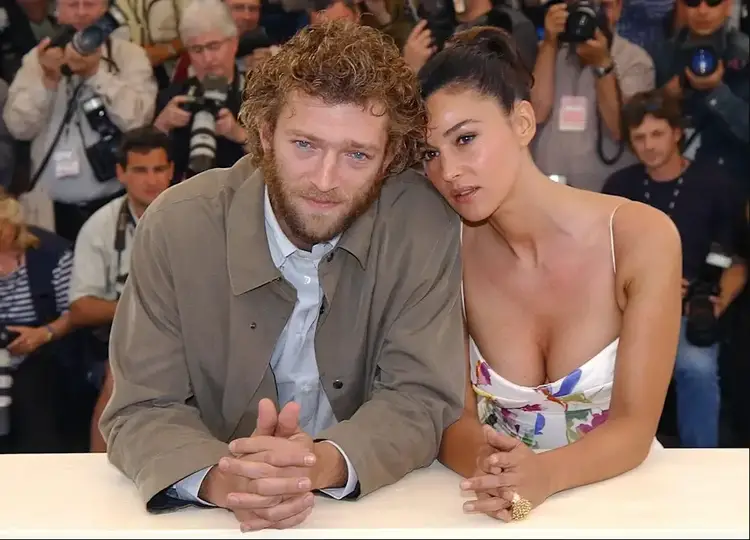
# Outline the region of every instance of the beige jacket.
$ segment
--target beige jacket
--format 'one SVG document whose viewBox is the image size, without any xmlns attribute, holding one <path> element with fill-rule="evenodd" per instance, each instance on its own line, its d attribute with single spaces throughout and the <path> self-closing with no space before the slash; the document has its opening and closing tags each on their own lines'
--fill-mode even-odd
<svg viewBox="0 0 750 540">
<path fill-rule="evenodd" d="M 133 480 L 150 508 L 163 505 L 162 490 L 228 454 L 226 441 L 250 435 L 255 426 L 258 400 L 278 397 L 269 361 L 277 340 L 294 307 L 296 294 L 271 261 L 264 225 L 263 179 L 245 157 L 230 169 L 211 170 L 170 189 L 152 205 L 139 223 L 132 253 L 131 270 L 113 325 L 110 350 L 115 392 L 100 421 L 112 463 Z M 459 219 L 423 178 L 411 170 L 386 181 L 379 200 L 349 228 L 319 269 L 325 299 L 315 338 L 319 375 L 339 423 L 317 436 L 337 442 L 351 460 L 359 478 L 361 496 L 397 480 L 415 468 L 427 466 L 436 458 L 443 430 L 460 416 L 465 388 L 465 356 L 460 295 Z"/>
</svg>

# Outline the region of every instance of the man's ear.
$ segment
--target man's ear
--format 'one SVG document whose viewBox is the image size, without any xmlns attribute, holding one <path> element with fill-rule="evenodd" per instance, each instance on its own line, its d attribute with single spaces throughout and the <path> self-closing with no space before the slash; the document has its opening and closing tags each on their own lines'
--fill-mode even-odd
<svg viewBox="0 0 750 540">
<path fill-rule="evenodd" d="M 536 131 L 536 118 L 531 103 L 523 99 L 515 104 L 511 113 L 511 124 L 517 138 L 522 146 L 528 146 L 534 138 Z"/>
<path fill-rule="evenodd" d="M 265 154 L 271 152 L 273 133 L 269 125 L 264 122 L 259 127 L 259 135 L 262 148 Z"/>
</svg>

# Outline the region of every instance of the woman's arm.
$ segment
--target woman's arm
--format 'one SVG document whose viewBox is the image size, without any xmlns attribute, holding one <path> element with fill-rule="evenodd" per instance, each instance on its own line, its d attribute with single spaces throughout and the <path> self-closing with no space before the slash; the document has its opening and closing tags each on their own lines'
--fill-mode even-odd
<svg viewBox="0 0 750 540">
<path fill-rule="evenodd" d="M 441 463 L 464 477 L 471 477 L 476 471 L 480 448 L 486 443 L 481 424 L 478 419 L 477 399 L 472 387 L 471 372 L 471 362 L 469 354 L 469 346 L 468 331 L 465 331 L 466 355 L 466 389 L 463 413 L 459 419 L 444 431 L 439 452 L 438 458 Z"/>
<path fill-rule="evenodd" d="M 681 314 L 681 246 L 678 233 L 668 216 L 648 206 L 632 203 L 624 206 L 618 211 L 615 223 L 615 249 L 617 264 L 617 288 L 620 305 L 625 305 L 615 370 L 613 391 L 608 421 L 575 443 L 538 455 L 538 462 L 549 475 L 550 495 L 564 490 L 614 477 L 638 466 L 647 456 L 654 438 L 675 361 Z"/>
</svg>

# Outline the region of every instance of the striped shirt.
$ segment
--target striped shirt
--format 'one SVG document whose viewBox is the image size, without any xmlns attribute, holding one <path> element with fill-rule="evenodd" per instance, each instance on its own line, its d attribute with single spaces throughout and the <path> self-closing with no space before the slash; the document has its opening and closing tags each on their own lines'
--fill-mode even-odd
<svg viewBox="0 0 750 540">
<path fill-rule="evenodd" d="M 26 264 L 25 263 L 12 273 L 0 278 L 0 324 L 28 325 L 36 323 L 39 317 L 34 307 Z M 68 291 L 72 271 L 73 255 L 71 251 L 66 251 L 53 271 L 53 286 L 57 310 L 60 315 L 68 309 Z"/>
</svg>

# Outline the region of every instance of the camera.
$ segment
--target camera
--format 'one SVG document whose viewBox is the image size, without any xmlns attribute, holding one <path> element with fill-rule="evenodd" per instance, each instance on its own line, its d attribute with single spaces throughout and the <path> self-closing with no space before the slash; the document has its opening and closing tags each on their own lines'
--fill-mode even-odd
<svg viewBox="0 0 750 540">
<path fill-rule="evenodd" d="M 692 344 L 698 347 L 708 347 L 719 341 L 718 321 L 714 313 L 714 306 L 709 298 L 720 295 L 720 281 L 722 273 L 732 265 L 732 257 L 718 244 L 714 242 L 699 273 L 698 277 L 689 284 L 685 300 L 687 309 L 686 339 Z"/>
<path fill-rule="evenodd" d="M 76 52 L 84 57 L 94 53 L 106 40 L 115 30 L 126 22 L 124 15 L 116 6 L 112 5 L 104 15 L 90 26 L 79 31 L 70 26 L 64 26 L 54 38 L 50 42 L 49 47 L 64 47 L 69 43 Z"/>
<path fill-rule="evenodd" d="M 10 414 L 12 377 L 11 356 L 7 348 L 20 334 L 16 332 L 11 332 L 4 325 L 0 329 L 0 436 L 7 435 L 10 431 Z"/>
<path fill-rule="evenodd" d="M 561 42 L 574 43 L 582 43 L 594 38 L 597 28 L 606 28 L 607 24 L 604 20 L 602 12 L 595 3 L 588 0 L 579 0 L 571 3 L 568 7 L 568 17 L 566 23 L 564 32 L 560 34 L 559 39 Z"/>
<path fill-rule="evenodd" d="M 217 113 L 225 106 L 228 96 L 229 87 L 228 80 L 221 76 L 207 75 L 198 87 L 191 87 L 188 93 L 188 100 L 180 107 L 193 115 L 189 148 L 189 169 L 195 173 L 200 173 L 212 167 L 215 161 L 216 153 L 216 135 L 215 130 Z"/>
<path fill-rule="evenodd" d="M 433 43 L 440 51 L 445 43 L 454 33 L 457 26 L 455 12 L 454 0 L 407 0 L 407 10 L 411 13 L 414 24 L 423 19 L 427 22 L 427 27 L 432 35 Z"/>
<path fill-rule="evenodd" d="M 107 114 L 104 101 L 100 96 L 96 95 L 82 102 L 81 107 L 91 127 L 100 137 L 99 141 L 85 150 L 87 158 L 98 181 L 106 182 L 116 177 L 116 164 L 122 132 L 116 127 Z"/>
<path fill-rule="evenodd" d="M 258 26 L 256 29 L 243 33 L 239 38 L 238 46 L 236 56 L 238 58 L 242 58 L 253 53 L 254 50 L 262 48 L 269 48 L 274 44 L 267 34 L 264 28 Z"/>
</svg>

